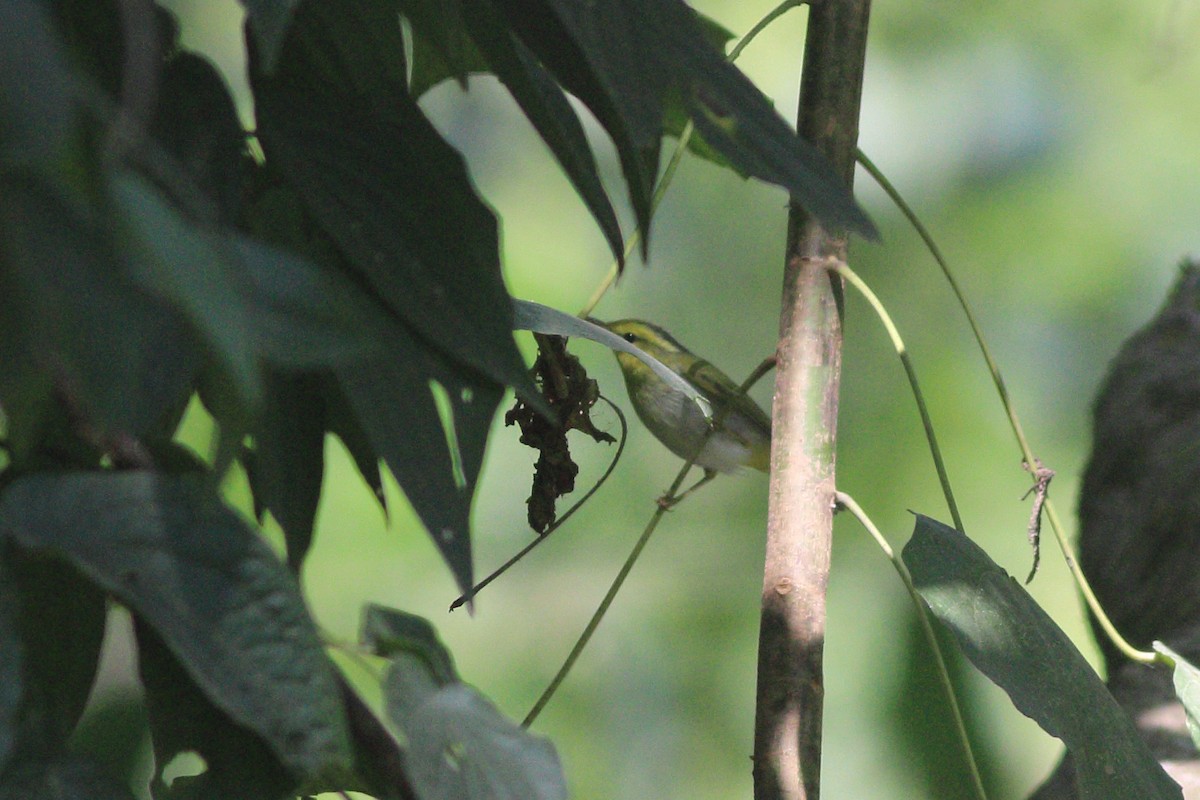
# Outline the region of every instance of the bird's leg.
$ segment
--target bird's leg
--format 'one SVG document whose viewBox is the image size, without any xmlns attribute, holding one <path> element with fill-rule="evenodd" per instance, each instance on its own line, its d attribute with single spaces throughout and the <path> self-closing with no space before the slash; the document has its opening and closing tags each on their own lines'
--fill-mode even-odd
<svg viewBox="0 0 1200 800">
<path fill-rule="evenodd" d="M 690 494 L 709 482 L 718 474 L 716 470 L 708 469 L 704 469 L 704 475 L 693 485 L 681 493 L 673 497 L 666 495 L 659 498 L 657 502 L 662 507 L 668 510 L 672 508 Z"/>
</svg>

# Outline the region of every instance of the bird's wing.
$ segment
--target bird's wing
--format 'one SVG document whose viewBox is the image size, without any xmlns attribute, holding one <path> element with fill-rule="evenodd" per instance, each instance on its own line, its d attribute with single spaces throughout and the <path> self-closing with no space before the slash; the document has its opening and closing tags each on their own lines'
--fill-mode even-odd
<svg viewBox="0 0 1200 800">
<path fill-rule="evenodd" d="M 739 387 L 726 375 L 707 361 L 699 359 L 687 371 L 685 376 L 694 383 L 699 390 L 713 401 L 715 411 L 732 402 L 732 410 L 743 416 L 766 436 L 770 437 L 771 427 L 770 417 L 747 395 L 739 393 Z"/>
</svg>

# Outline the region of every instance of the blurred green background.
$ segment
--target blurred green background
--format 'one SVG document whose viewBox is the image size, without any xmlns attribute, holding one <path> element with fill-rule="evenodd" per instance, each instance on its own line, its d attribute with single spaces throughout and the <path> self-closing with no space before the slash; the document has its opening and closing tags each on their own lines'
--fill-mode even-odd
<svg viewBox="0 0 1200 800">
<path fill-rule="evenodd" d="M 1104 0 L 1040 3 L 895 0 L 873 8 L 860 145 L 894 181 L 933 231 L 974 303 L 1036 452 L 1058 473 L 1050 494 L 1069 523 L 1089 443 L 1090 400 L 1118 344 L 1156 310 L 1180 260 L 1199 238 L 1200 5 L 1190 0 Z M 749 798 L 758 614 L 767 481 L 751 473 L 721 479 L 668 515 L 576 670 L 534 727 L 557 744 L 575 798 Z M 379 513 L 337 443 L 329 444 L 331 460 L 316 542 L 304 575 L 313 611 L 327 630 L 353 638 L 364 602 L 390 604 L 429 617 L 452 648 L 462 674 L 512 716 L 522 718 L 564 658 L 679 465 L 631 416 L 631 436 L 624 461 L 593 502 L 529 559 L 480 595 L 474 616 L 445 610 L 456 594 L 451 577 L 392 485 L 390 521 Z M 945 741 L 946 709 L 925 676 L 926 659 L 903 590 L 885 559 L 850 518 L 837 520 L 826 659 L 824 797 L 951 798 L 968 796 L 954 745 Z M 687 158 L 654 223 L 648 265 L 635 260 L 596 316 L 650 318 L 739 379 L 773 349 L 780 295 L 786 197 L 781 192 Z M 860 172 L 856 190 L 883 232 L 883 243 L 852 245 L 852 265 L 878 292 L 905 336 L 923 382 L 969 533 L 1015 576 L 1029 569 L 1027 476 L 974 343 L 931 259 L 882 193 Z M 537 137 L 493 79 L 476 79 L 466 94 L 450 84 L 432 91 L 422 102 L 445 136 L 465 154 L 480 191 L 502 220 L 505 275 L 512 294 L 574 312 L 587 300 L 611 261 L 600 235 Z M 902 371 L 868 305 L 848 296 L 838 471 L 840 488 L 854 495 L 898 547 L 912 530 L 911 510 L 948 518 Z M 961 687 L 993 798 L 1021 798 L 1047 774 L 1060 748 L 985 681 L 963 668 Z M 498 418 L 474 511 L 477 568 L 481 575 L 530 539 L 524 518 L 533 455 Z M 794 119 L 806 12 L 793 10 L 744 54 L 739 66 Z M 239 6 L 233 0 L 177 1 L 186 44 L 210 55 L 245 102 Z M 1096 664 L 1095 651 L 1060 555 L 1047 534 L 1042 571 L 1029 589 Z M 740 35 L 772 7 L 767 2 L 709 0 L 694 5 Z M 615 361 L 596 344 L 573 345 L 607 395 L 629 409 Z M 106 664 L 100 703 L 128 692 L 130 659 L 117 641 Z M 591 485 L 612 451 L 579 438 L 580 486 Z M 614 198 L 625 197 L 613 151 L 588 118 Z M 769 408 L 770 380 L 754 393 Z M 600 411 L 600 424 L 616 432 L 613 414 Z"/>
</svg>

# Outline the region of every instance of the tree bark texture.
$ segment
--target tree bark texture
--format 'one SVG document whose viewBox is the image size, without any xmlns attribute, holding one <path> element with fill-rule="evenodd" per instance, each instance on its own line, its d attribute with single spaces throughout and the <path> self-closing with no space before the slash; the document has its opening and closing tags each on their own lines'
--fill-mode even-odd
<svg viewBox="0 0 1200 800">
<path fill-rule="evenodd" d="M 769 514 L 761 614 L 754 754 L 754 800 L 814 800 L 819 797 L 823 695 L 823 655 L 834 492 L 836 430 L 842 343 L 842 285 L 828 267 L 847 258 L 845 233 L 824 230 L 793 203 L 789 219 L 774 405 Z M 798 115 L 798 132 L 817 145 L 831 160 L 849 186 L 853 179 L 870 0 L 817 0 L 810 5 Z"/>
</svg>

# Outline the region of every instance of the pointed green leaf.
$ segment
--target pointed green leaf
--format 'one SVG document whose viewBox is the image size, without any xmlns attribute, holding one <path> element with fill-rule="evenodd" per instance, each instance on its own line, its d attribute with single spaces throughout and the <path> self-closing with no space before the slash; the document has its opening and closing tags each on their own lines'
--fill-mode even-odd
<svg viewBox="0 0 1200 800">
<path fill-rule="evenodd" d="M 255 468 L 252 484 L 256 500 L 272 512 L 284 532 L 289 565 L 298 573 L 311 544 L 324 471 L 325 413 L 320 377 L 313 375 L 293 375 L 271 372 L 267 378 L 266 402 L 261 420 L 255 430 Z"/>
<path fill-rule="evenodd" d="M 20 641 L 16 652 L 20 654 L 21 672 L 16 681 L 21 693 L 15 759 L 44 760 L 63 752 L 88 700 L 97 669 L 105 627 L 106 605 L 104 594 L 65 562 L 43 555 L 32 555 L 15 547 L 0 545 L 6 553 L 4 577 L 16 592 L 16 623 Z"/>
<path fill-rule="evenodd" d="M 371 491 L 386 516 L 387 508 L 379 462 L 380 457 L 376 454 L 369 439 L 348 403 L 335 375 L 330 373 L 322 375 L 322 392 L 325 409 L 327 430 L 335 434 L 347 449 L 365 483 Z"/>
<path fill-rule="evenodd" d="M 613 0 L 601 3 L 582 3 L 571 0 L 495 0 L 519 36 L 564 85 L 590 108 L 616 144 L 639 225 L 645 229 L 650 217 L 650 198 L 658 165 L 660 139 L 664 126 L 664 109 L 674 96 L 682 99 L 704 140 L 738 169 L 787 189 L 795 200 L 826 225 L 875 236 L 875 228 L 822 154 L 795 134 L 756 87 L 709 42 L 694 12 L 680 0 Z"/>
<path fill-rule="evenodd" d="M 301 0 L 241 0 L 246 9 L 248 30 L 253 36 L 265 67 L 269 71 L 274 69 L 297 6 Z"/>
<path fill-rule="evenodd" d="M 624 263 L 624 246 L 617 218 L 598 174 L 595 160 L 579 119 L 563 93 L 526 45 L 508 30 L 503 19 L 489 0 L 479 0 L 465 19 L 471 34 L 492 69 L 509 91 L 552 152 L 599 226 L 619 264 Z"/>
<path fill-rule="evenodd" d="M 375 453 L 387 463 L 453 573 L 461 589 L 470 589 L 473 572 L 469 533 L 470 504 L 489 424 L 501 397 L 500 388 L 480 376 L 450 370 L 438 354 L 427 349 L 422 342 L 397 336 L 392 343 L 395 349 L 389 357 L 336 369 L 339 386 Z M 450 398 L 456 411 L 450 431 L 444 427 L 429 381 L 436 380 L 458 396 Z"/>
<path fill-rule="evenodd" d="M 442 79 L 455 78 L 465 87 L 468 73 L 492 72 L 501 80 L 552 152 L 599 226 L 619 263 L 624 257 L 622 237 L 615 213 L 598 174 L 594 157 L 580 121 L 562 91 L 528 48 L 513 34 L 490 0 L 473 3 L 469 13 L 465 13 L 459 0 L 404 0 L 403 7 L 413 26 L 413 74 L 410 90 L 415 98 Z"/>
<path fill-rule="evenodd" d="M 500 272 L 496 220 L 473 190 L 460 156 L 439 136 L 406 91 L 386 93 L 374 86 L 368 96 L 355 91 L 355 86 L 313 80 L 313 72 L 339 42 L 326 40 L 305 6 L 299 12 L 277 75 L 268 77 L 251 62 L 251 73 L 261 140 L 269 163 L 297 189 L 309 210 L 336 243 L 375 295 L 423 338 L 459 361 L 531 397 L 535 393 L 511 336 L 511 310 Z"/>
<path fill-rule="evenodd" d="M 952 632 L 973 664 L 1008 693 L 1015 706 L 1049 733 L 1061 739 L 1074 758 L 1080 800 L 1148 800 L 1152 798 L 1182 798 L 1182 792 L 1157 763 L 1129 719 L 1070 640 L 1023 589 L 964 534 L 919 514 L 914 534 L 902 554 L 924 601 Z"/>
<path fill-rule="evenodd" d="M 277 800 L 294 796 L 297 782 L 268 743 L 249 728 L 239 724 L 210 700 L 151 627 L 136 619 L 139 671 L 144 689 L 156 767 L 151 786 L 156 800 L 219 800 L 230 797 L 244 797 Z M 200 754 L 205 769 L 198 775 L 177 778 L 168 788 L 162 773 L 179 755 L 190 752 Z"/>
<path fill-rule="evenodd" d="M 56 552 L 117 597 L 151 625 L 206 697 L 229 717 L 261 737 L 280 761 L 297 775 L 312 775 L 349 762 L 349 745 L 338 685 L 293 577 L 258 536 L 221 503 L 204 476 L 174 476 L 128 471 L 29 475 L 12 482 L 0 496 L 0 533 L 28 548 Z"/>
<path fill-rule="evenodd" d="M 430 88 L 447 79 L 456 80 L 462 88 L 466 88 L 468 75 L 488 71 L 488 64 L 467 30 L 468 19 L 477 13 L 479 6 L 473 2 L 470 13 L 465 13 L 462 0 L 401 0 L 401 7 L 412 28 L 412 73 L 408 89 L 414 97 L 419 97 Z"/>
<path fill-rule="evenodd" d="M 203 214 L 204 219 L 232 224 L 238 220 L 242 199 L 243 171 L 249 159 L 245 157 L 246 134 L 240 122 L 231 94 L 215 66 L 203 57 L 190 52 L 179 52 L 167 61 L 159 78 L 158 95 L 150 133 L 174 158 L 187 177 L 187 198 L 195 215 Z"/>
</svg>

